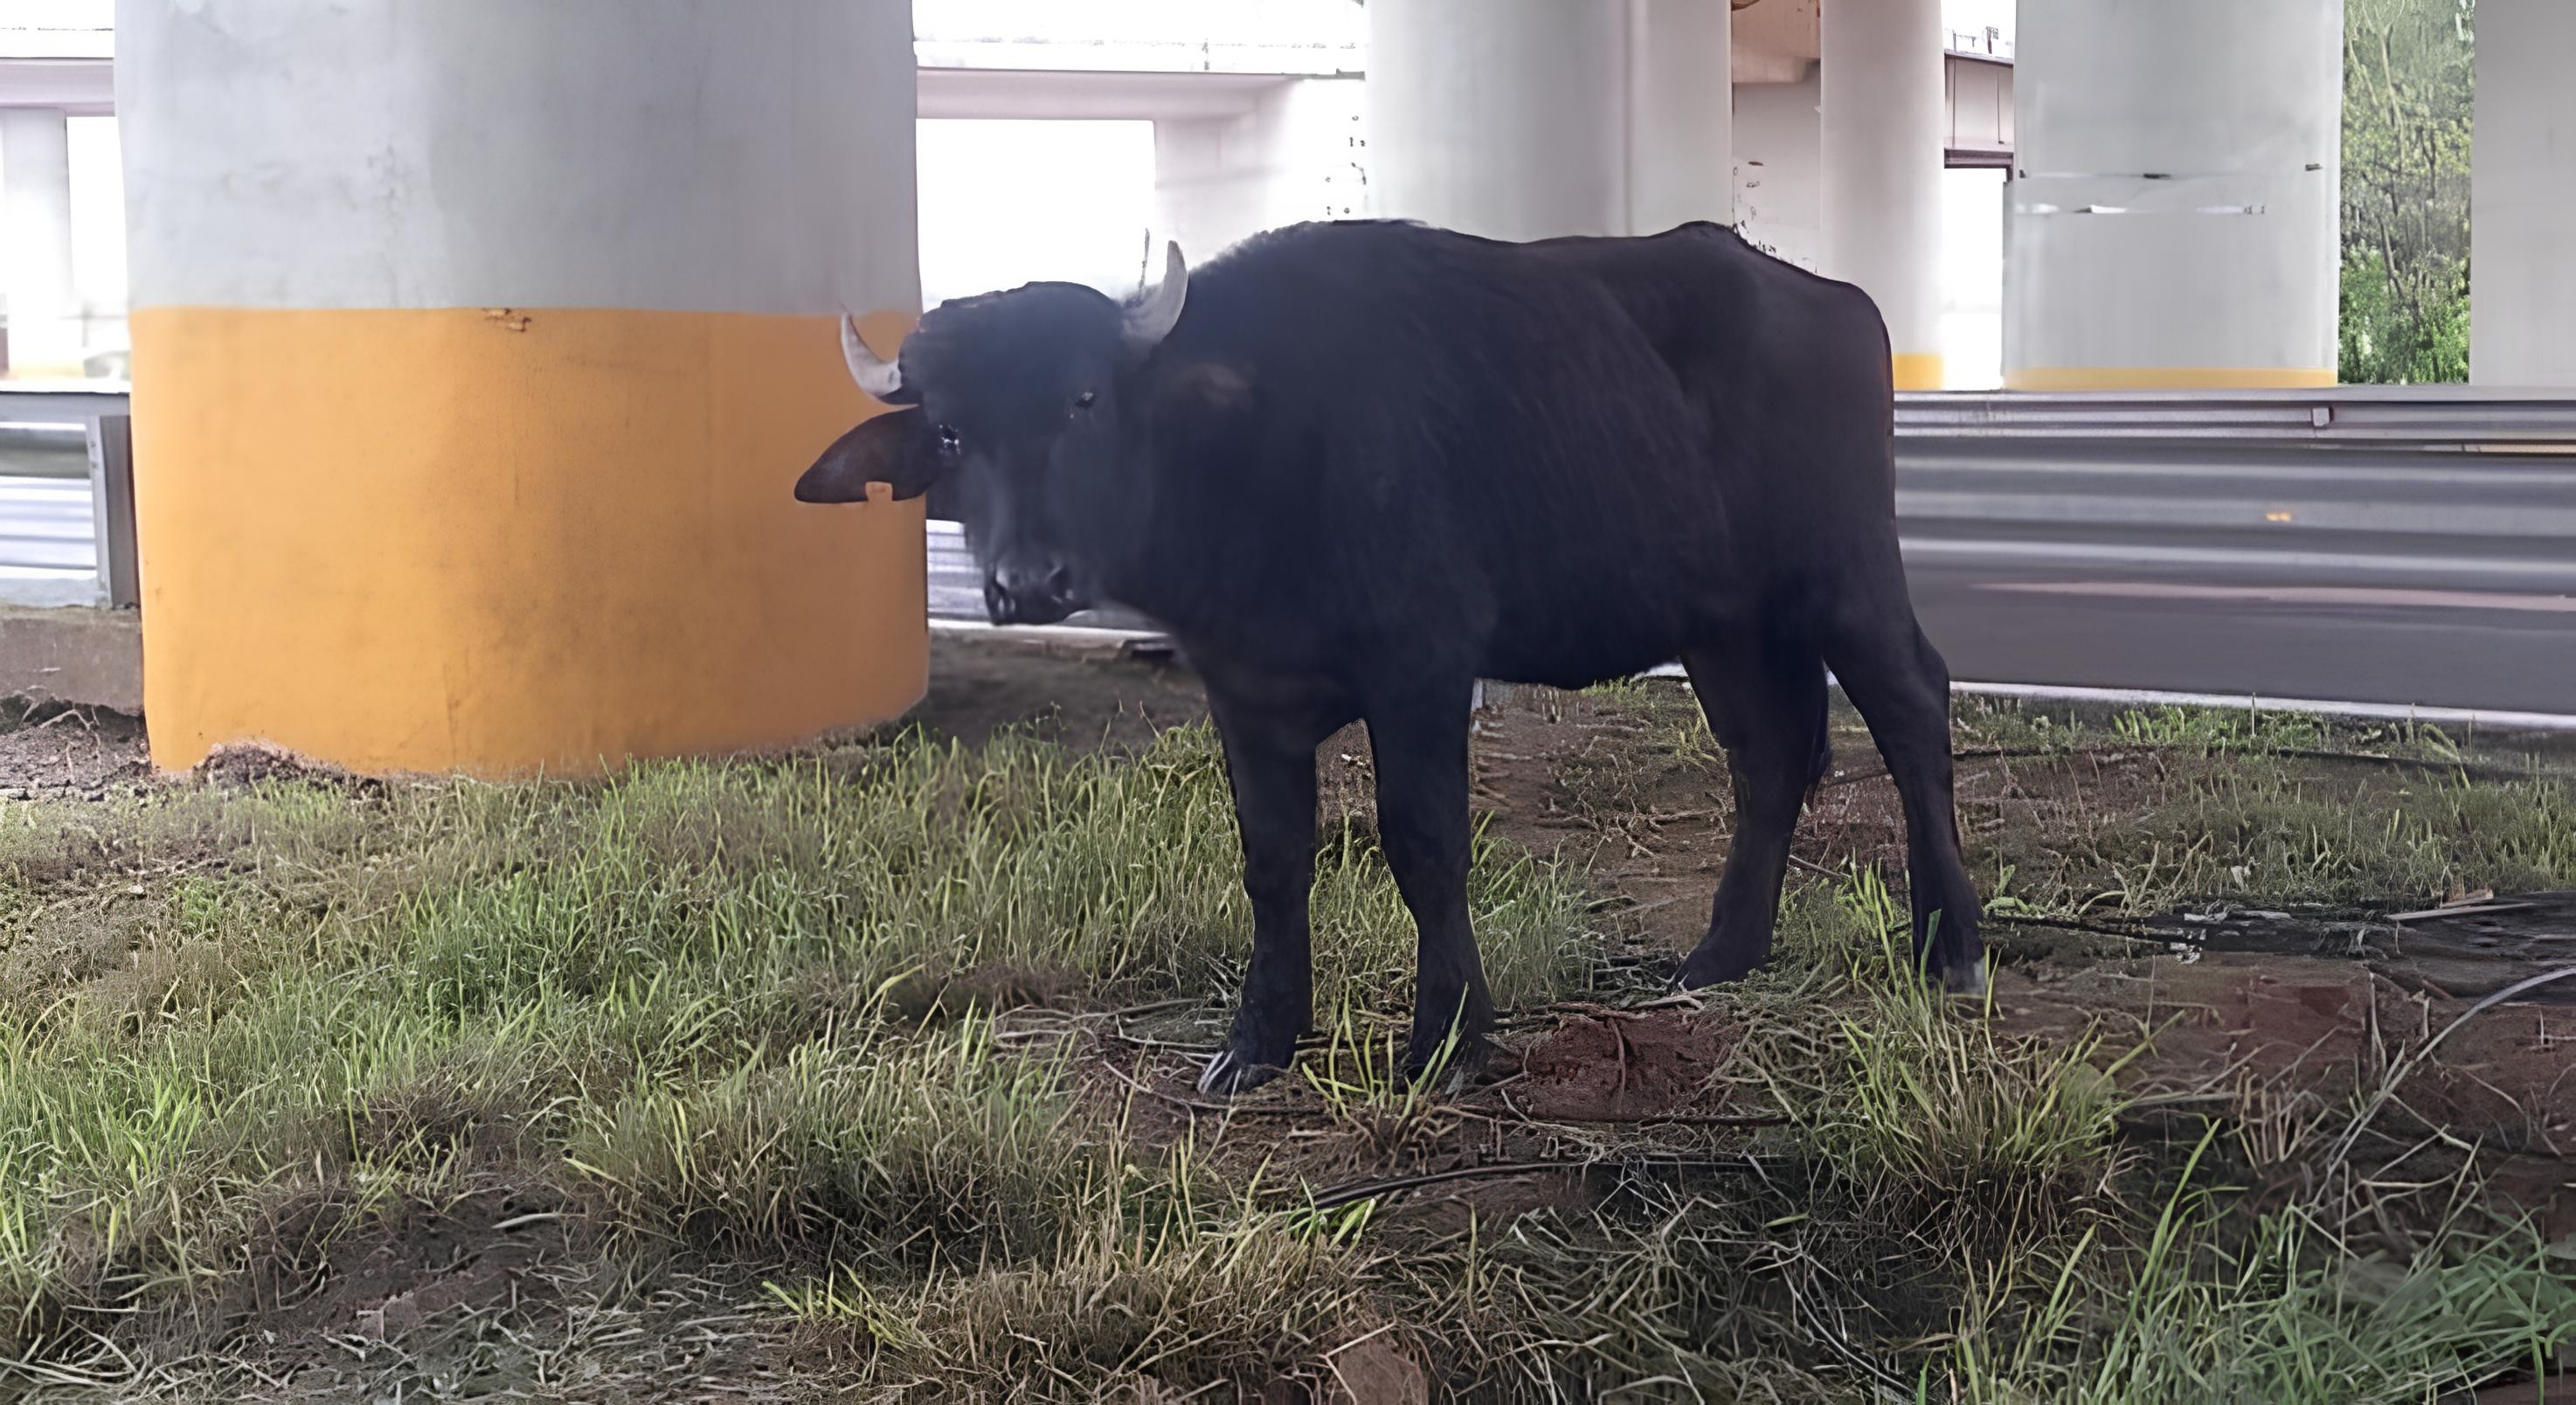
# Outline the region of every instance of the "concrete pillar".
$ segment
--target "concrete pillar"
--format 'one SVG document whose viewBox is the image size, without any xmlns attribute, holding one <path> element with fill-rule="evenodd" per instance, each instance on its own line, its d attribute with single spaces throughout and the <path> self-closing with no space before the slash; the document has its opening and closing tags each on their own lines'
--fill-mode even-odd
<svg viewBox="0 0 2576 1405">
<path fill-rule="evenodd" d="M 1257 232 L 1303 221 L 1351 218 L 1366 211 L 1362 179 L 1362 82 L 1337 76 L 1290 80 L 1263 94 L 1248 113 L 1155 121 L 1155 241 L 1176 239 L 1193 260 L 1204 259 Z"/>
<path fill-rule="evenodd" d="M 2005 384 L 2027 390 L 2313 386 L 2335 383 L 2338 304 L 2342 0 L 2053 0 L 2021 9 L 2014 82 L 2017 139 L 2005 298 Z"/>
<path fill-rule="evenodd" d="M 1895 383 L 1899 390 L 1939 389 L 1945 378 L 1938 337 L 1940 319 L 1939 270 L 1946 116 L 1943 32 L 1939 0 L 1831 0 L 1821 14 L 1821 129 L 1823 274 L 1860 285 L 1877 303 L 1890 335 Z"/>
<path fill-rule="evenodd" d="M 2576 262 L 2570 255 L 2571 231 L 2576 231 L 2576 87 L 2567 68 L 2576 55 L 2576 7 L 2565 0 L 2483 0 L 2477 11 L 2472 207 L 2471 380 L 2477 383 L 2519 387 L 2576 388 Z"/>
<path fill-rule="evenodd" d="M 1737 180 L 1735 197 L 1738 229 L 1745 237 L 1781 258 L 1813 272 L 1822 258 L 1820 131 L 1820 74 L 1812 71 L 1796 83 L 1748 83 L 1737 86 L 1734 136 Z"/>
<path fill-rule="evenodd" d="M 791 484 L 823 447 L 871 410 L 841 364 L 835 314 L 847 305 L 887 351 L 918 310 L 909 0 L 358 0 L 323 7 L 258 0 L 123 0 L 118 13 L 118 84 L 130 232 L 135 432 L 147 709 L 156 761 L 186 767 L 226 743 L 264 741 L 365 771 L 590 772 L 636 757 L 778 746 L 891 717 L 921 696 L 927 666 L 920 503 L 821 509 L 794 503 Z"/>
<path fill-rule="evenodd" d="M 1726 0 L 1629 0 L 1627 7 L 1627 231 L 1651 235 L 1698 219 L 1733 224 L 1731 8 Z"/>
<path fill-rule="evenodd" d="M 1377 212 L 1511 241 L 1580 234 L 1653 233 L 1693 219 L 1732 222 L 1728 0 L 1372 0 L 1368 6 L 1370 174 Z"/>
<path fill-rule="evenodd" d="M 9 375 L 21 379 L 77 378 L 82 375 L 83 338 L 72 274 L 70 181 L 66 113 L 54 108 L 0 108 L 0 184 L 5 184 L 5 200 L 0 200 L 0 291 L 7 295 Z"/>
</svg>

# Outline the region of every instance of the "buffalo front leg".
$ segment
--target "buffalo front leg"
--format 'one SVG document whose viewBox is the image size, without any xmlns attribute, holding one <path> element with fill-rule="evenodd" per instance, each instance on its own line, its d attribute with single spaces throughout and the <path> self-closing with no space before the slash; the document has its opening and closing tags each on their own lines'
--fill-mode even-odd
<svg viewBox="0 0 2576 1405">
<path fill-rule="evenodd" d="M 1244 887 L 1253 913 L 1253 947 L 1227 1046 L 1200 1077 L 1201 1090 L 1229 1094 L 1256 1087 L 1288 1068 L 1296 1041 L 1312 1024 L 1312 971 L 1309 908 L 1316 844 L 1316 745 L 1339 724 L 1309 711 L 1246 702 L 1211 692 L 1211 704 L 1223 742 L 1244 857 Z"/>
<path fill-rule="evenodd" d="M 1470 923 L 1467 895 L 1470 848 L 1468 731 L 1471 679 L 1432 685 L 1373 703 L 1366 714 L 1375 768 L 1380 838 L 1390 868 L 1417 929 L 1417 979 L 1404 1073 L 1418 1078 L 1444 1058 L 1452 1069 L 1467 1067 L 1480 1057 L 1496 1016 Z"/>
</svg>

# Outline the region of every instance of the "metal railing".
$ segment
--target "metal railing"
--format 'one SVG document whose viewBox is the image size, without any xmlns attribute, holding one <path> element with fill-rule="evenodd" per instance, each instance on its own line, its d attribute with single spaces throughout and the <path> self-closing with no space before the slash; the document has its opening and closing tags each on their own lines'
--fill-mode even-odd
<svg viewBox="0 0 2576 1405">
<path fill-rule="evenodd" d="M 132 608 L 141 602 L 135 550 L 129 398 L 123 382 L 0 382 L 0 430 L 8 431 L 10 443 L 0 445 L 0 603 L 51 606 L 81 605 Z M 50 439 L 79 445 L 86 458 L 86 479 L 45 472 Z"/>
<path fill-rule="evenodd" d="M 1896 425 L 1900 439 L 2146 438 L 2318 444 L 2397 444 L 2472 452 L 2520 451 L 2535 448 L 2576 454 L 2576 395 L 2449 385 L 2441 386 L 2347 386 L 2302 390 L 2091 392 L 1932 392 L 1899 394 Z"/>
<path fill-rule="evenodd" d="M 2354 387 L 2312 391 L 2130 394 L 1917 395 L 1900 397 L 1898 507 L 1909 558 L 1975 558 L 1996 565 L 2108 568 L 2136 577 L 2208 575 L 2299 585 L 2576 592 L 2576 398 L 2446 387 Z"/>
<path fill-rule="evenodd" d="M 2049 565 L 2119 563 L 2123 570 L 2183 574 L 2219 569 L 2269 579 L 2576 593 L 2576 397 L 2453 387 L 2344 387 L 2298 391 L 2083 393 L 1923 393 L 1898 396 L 1899 514 L 1910 557 L 1968 557 Z M 87 482 L 16 475 L 0 460 L 0 602 L 132 606 L 140 600 L 134 560 L 129 406 L 123 384 L 0 384 L 0 426 L 53 426 L 86 448 Z M 934 576 L 957 576 L 970 569 L 952 529 L 933 528 Z M 934 605 L 950 615 L 980 615 L 980 594 L 952 584 Z"/>
</svg>

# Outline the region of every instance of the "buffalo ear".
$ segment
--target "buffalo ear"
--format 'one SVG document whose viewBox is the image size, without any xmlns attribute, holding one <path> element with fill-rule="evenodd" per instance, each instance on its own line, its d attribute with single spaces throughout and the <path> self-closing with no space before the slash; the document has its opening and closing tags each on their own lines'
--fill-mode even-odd
<svg viewBox="0 0 2576 1405">
<path fill-rule="evenodd" d="M 921 496 L 940 475 L 943 466 L 934 430 L 920 408 L 909 408 L 873 416 L 834 442 L 798 480 L 794 490 L 797 501 L 811 503 L 865 502 L 868 483 L 889 483 L 896 501 Z"/>
<path fill-rule="evenodd" d="M 1156 436 L 1176 449 L 1197 450 L 1214 446 L 1240 427 L 1255 405 L 1255 388 L 1251 376 L 1241 368 L 1220 362 L 1198 362 L 1174 367 L 1155 377 L 1153 412 Z"/>
</svg>

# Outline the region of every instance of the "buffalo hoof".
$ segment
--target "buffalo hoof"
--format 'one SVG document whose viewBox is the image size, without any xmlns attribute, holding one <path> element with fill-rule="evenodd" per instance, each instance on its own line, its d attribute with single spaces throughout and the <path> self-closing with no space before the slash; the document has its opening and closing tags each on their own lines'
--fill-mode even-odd
<svg viewBox="0 0 2576 1405">
<path fill-rule="evenodd" d="M 1450 1092 L 1456 1091 L 1486 1065 L 1493 1049 L 1489 1040 L 1480 1035 L 1468 1035 L 1453 1042 L 1445 1026 L 1437 1037 L 1426 1038 L 1418 1034 L 1410 1039 L 1399 1073 L 1407 1087 L 1433 1083 Z"/>
<path fill-rule="evenodd" d="M 1675 978 L 1676 985 L 1682 989 L 1697 989 L 1740 980 L 1767 962 L 1770 954 L 1766 951 L 1750 951 L 1712 941 L 1703 941 L 1685 960 Z"/>
<path fill-rule="evenodd" d="M 1981 958 L 1945 970 L 1938 976 L 1943 990 L 1948 995 L 1971 998 L 1983 998 L 1989 991 L 1989 982 L 1986 962 Z"/>
<path fill-rule="evenodd" d="M 1213 1095 L 1228 1096 L 1249 1091 L 1270 1081 L 1287 1071 L 1288 1057 L 1266 1058 L 1251 1049 L 1244 1041 L 1233 1040 L 1204 1070 L 1197 1084 L 1199 1091 Z"/>
</svg>

